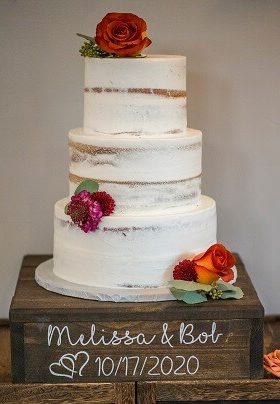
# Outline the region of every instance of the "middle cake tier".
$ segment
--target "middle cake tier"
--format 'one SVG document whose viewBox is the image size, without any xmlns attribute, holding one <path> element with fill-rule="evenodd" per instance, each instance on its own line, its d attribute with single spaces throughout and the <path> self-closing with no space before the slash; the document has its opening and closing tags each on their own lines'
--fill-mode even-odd
<svg viewBox="0 0 280 404">
<path fill-rule="evenodd" d="M 145 214 L 149 211 L 158 212 L 185 209 L 186 205 L 198 205 L 201 193 L 201 165 L 202 135 L 199 130 L 187 129 L 185 133 L 179 137 L 167 138 L 122 138 L 114 139 L 107 136 L 86 134 L 82 128 L 69 131 L 70 169 L 69 179 L 70 183 L 70 195 L 74 194 L 76 188 L 84 179 L 94 179 L 99 183 L 100 191 L 107 191 L 116 201 L 116 214 L 137 215 Z"/>
</svg>

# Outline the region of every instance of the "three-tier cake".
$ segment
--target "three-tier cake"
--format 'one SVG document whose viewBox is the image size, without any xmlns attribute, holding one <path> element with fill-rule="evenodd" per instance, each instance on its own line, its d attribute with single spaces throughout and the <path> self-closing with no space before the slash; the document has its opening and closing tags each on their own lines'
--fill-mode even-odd
<svg viewBox="0 0 280 404">
<path fill-rule="evenodd" d="M 69 201 L 69 197 L 57 202 L 55 208 L 53 277 L 85 291 L 85 297 L 119 300 L 151 300 L 172 298 L 166 285 L 172 277 L 173 266 L 182 258 L 191 257 L 203 251 L 216 242 L 216 207 L 214 199 L 201 195 L 201 166 L 202 132 L 187 127 L 186 57 L 174 55 L 149 55 L 145 57 L 85 57 L 84 113 L 84 128 L 72 129 L 69 134 L 70 163 L 69 184 L 71 197 L 79 184 L 90 178 L 99 184 L 99 191 L 104 191 L 115 200 L 114 214 L 102 217 L 95 231 L 85 232 L 75 225 L 65 209 Z"/>
</svg>

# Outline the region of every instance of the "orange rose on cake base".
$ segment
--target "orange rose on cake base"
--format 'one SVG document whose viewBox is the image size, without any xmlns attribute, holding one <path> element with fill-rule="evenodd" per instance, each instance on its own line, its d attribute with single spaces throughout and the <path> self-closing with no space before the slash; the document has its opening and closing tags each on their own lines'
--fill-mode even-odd
<svg viewBox="0 0 280 404">
<path fill-rule="evenodd" d="M 227 282 L 231 281 L 234 277 L 234 273 L 232 269 L 236 262 L 235 258 L 232 253 L 227 250 L 223 245 L 218 243 L 213 245 L 204 253 L 195 256 L 192 260 L 194 262 L 197 275 L 197 282 L 206 284 L 210 284 L 220 278 L 224 281 Z"/>
<path fill-rule="evenodd" d="M 222 244 L 217 243 L 208 248 L 207 251 L 193 257 L 192 260 L 188 259 L 181 260 L 174 268 L 173 273 L 173 281 L 169 282 L 171 294 L 178 300 L 182 301 L 188 304 L 195 304 L 205 302 L 209 298 L 213 300 L 226 299 L 241 299 L 244 295 L 241 288 L 233 285 L 229 282 L 234 280 L 235 275 L 234 268 L 236 261 L 232 253 L 225 248 Z"/>
</svg>

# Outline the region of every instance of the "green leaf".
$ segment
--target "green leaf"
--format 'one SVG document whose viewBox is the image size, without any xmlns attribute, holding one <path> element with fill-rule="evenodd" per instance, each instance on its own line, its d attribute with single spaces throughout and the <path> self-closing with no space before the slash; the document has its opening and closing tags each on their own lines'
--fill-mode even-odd
<svg viewBox="0 0 280 404">
<path fill-rule="evenodd" d="M 64 213 L 67 214 L 68 207 L 70 203 L 67 203 L 64 208 Z"/>
<path fill-rule="evenodd" d="M 95 38 L 93 37 L 88 36 L 83 34 L 77 33 L 77 36 L 81 37 L 95 44 Z"/>
<path fill-rule="evenodd" d="M 75 192 L 75 196 L 76 195 L 80 192 L 84 190 L 89 191 L 87 192 L 93 193 L 97 192 L 99 188 L 99 186 L 97 182 L 92 180 L 86 180 L 79 184 L 80 185 L 76 188 Z"/>
<path fill-rule="evenodd" d="M 216 284 L 220 290 L 224 291 L 227 290 L 235 290 L 236 287 L 233 285 L 229 283 L 225 282 L 222 280 L 218 280 L 216 283 Z"/>
<path fill-rule="evenodd" d="M 223 295 L 222 295 L 221 299 L 229 299 L 227 298 L 241 299 L 244 295 L 244 294 L 241 288 L 233 285 L 229 283 L 220 280 L 216 282 L 216 283 L 219 290 L 223 291 Z"/>
<path fill-rule="evenodd" d="M 194 304 L 201 303 L 207 301 L 207 297 L 203 294 L 199 293 L 195 291 L 186 291 L 182 290 L 172 287 L 170 290 L 172 294 L 176 299 L 184 302 L 188 304 Z"/>
<path fill-rule="evenodd" d="M 212 286 L 210 285 L 200 283 L 192 281 L 174 280 L 172 281 L 170 281 L 169 284 L 173 287 L 177 289 L 181 289 L 185 291 L 197 291 L 202 290 L 208 292 L 211 290 Z"/>
<path fill-rule="evenodd" d="M 236 290 L 230 290 L 224 291 L 222 297 L 221 295 L 221 299 L 227 299 L 231 298 L 236 299 L 241 299 L 244 295 L 244 294 L 241 288 L 237 287 L 236 286 Z"/>
</svg>

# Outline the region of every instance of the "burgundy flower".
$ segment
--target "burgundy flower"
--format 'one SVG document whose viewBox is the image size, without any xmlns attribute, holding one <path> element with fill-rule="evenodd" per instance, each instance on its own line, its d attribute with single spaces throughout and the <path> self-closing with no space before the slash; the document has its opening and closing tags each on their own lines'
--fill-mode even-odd
<svg viewBox="0 0 280 404">
<path fill-rule="evenodd" d="M 176 280 L 193 281 L 197 281 L 197 273 L 195 268 L 195 264 L 193 261 L 185 259 L 175 266 L 173 273 L 173 278 Z"/>
<path fill-rule="evenodd" d="M 99 202 L 92 199 L 92 194 L 85 190 L 83 190 L 77 194 L 72 196 L 66 212 L 71 217 L 72 221 L 80 227 L 85 233 L 96 230 L 101 219 L 103 215 L 101 207 Z"/>
<path fill-rule="evenodd" d="M 92 197 L 93 200 L 99 202 L 99 204 L 100 204 L 103 216 L 108 216 L 113 213 L 113 212 L 115 208 L 115 202 L 113 198 L 107 193 L 104 191 L 100 191 L 102 192 L 97 192 L 93 193 L 91 197 Z"/>
</svg>

